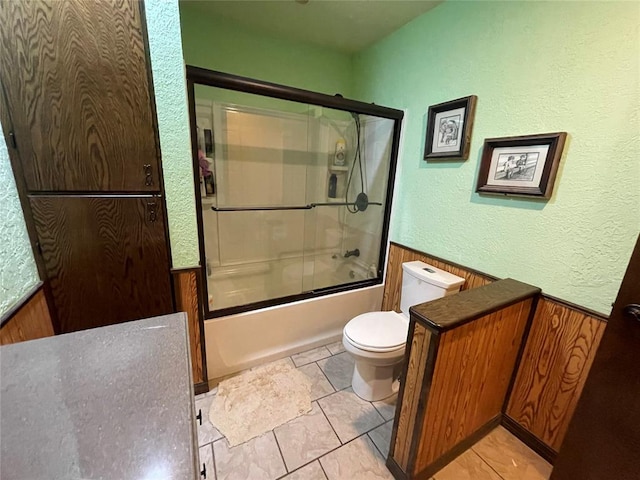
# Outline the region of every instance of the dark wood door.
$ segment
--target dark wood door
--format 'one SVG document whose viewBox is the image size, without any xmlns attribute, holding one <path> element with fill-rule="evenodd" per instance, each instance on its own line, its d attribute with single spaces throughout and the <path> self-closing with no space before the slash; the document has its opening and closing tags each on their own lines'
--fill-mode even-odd
<svg viewBox="0 0 640 480">
<path fill-rule="evenodd" d="M 634 251 L 603 337 L 577 408 L 559 452 L 550 480 L 637 480 L 640 475 L 640 388 L 640 305 L 640 238 Z"/>
<path fill-rule="evenodd" d="M 5 90 L 16 143 L 22 162 L 28 191 L 109 191 L 118 192 L 141 191 L 160 191 L 158 167 L 158 150 L 156 141 L 140 6 L 136 0 L 37 0 L 19 1 L 3 1 L 0 10 L 0 79 Z"/>
<path fill-rule="evenodd" d="M 61 331 L 65 333 L 173 312 L 169 265 L 161 200 L 156 197 L 104 197 L 58 196 L 30 196 L 30 202 L 38 237 L 51 287 Z"/>
</svg>

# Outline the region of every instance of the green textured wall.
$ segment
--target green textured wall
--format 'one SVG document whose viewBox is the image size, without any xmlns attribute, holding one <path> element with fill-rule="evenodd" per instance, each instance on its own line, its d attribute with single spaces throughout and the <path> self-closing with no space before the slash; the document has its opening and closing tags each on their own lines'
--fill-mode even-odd
<svg viewBox="0 0 640 480">
<path fill-rule="evenodd" d="M 639 112 L 640 4 L 635 2 L 471 2 L 447 1 L 355 57 L 354 72 L 356 97 L 407 110 L 391 236 L 392 240 L 501 277 L 511 277 L 540 286 L 548 293 L 608 314 L 640 228 L 640 129 Z M 551 200 L 546 202 L 474 194 L 483 138 L 550 132 L 567 131 L 569 136 Z M 422 159 L 427 106 L 471 94 L 479 95 L 470 159 L 464 162 L 426 164 Z"/>
<path fill-rule="evenodd" d="M 328 94 L 340 93 L 346 97 L 352 95 L 352 60 L 351 56 L 324 48 L 298 42 L 289 41 L 254 32 L 223 18 L 215 17 L 192 3 L 180 3 L 180 10 L 184 56 L 187 64 L 315 91 Z"/>
<path fill-rule="evenodd" d="M 145 7 L 159 133 L 162 158 L 171 248 L 172 262 L 174 268 L 185 268 L 199 265 L 199 258 L 195 198 L 193 181 L 192 162 L 184 66 L 180 30 L 178 4 L 177 0 L 146 0 Z"/>
<path fill-rule="evenodd" d="M 0 134 L 0 315 L 6 312 L 24 296 L 39 280 L 35 261 L 33 256 L 13 175 L 4 136 Z"/>
</svg>

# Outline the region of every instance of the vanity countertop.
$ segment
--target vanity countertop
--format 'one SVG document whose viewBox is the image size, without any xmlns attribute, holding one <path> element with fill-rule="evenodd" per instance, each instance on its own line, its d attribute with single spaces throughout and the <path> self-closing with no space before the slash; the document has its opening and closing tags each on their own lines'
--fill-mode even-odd
<svg viewBox="0 0 640 480">
<path fill-rule="evenodd" d="M 0 347 L 0 476 L 3 480 L 76 479 L 167 479 L 185 480 L 198 478 L 196 437 L 186 315 L 178 313 Z"/>
</svg>

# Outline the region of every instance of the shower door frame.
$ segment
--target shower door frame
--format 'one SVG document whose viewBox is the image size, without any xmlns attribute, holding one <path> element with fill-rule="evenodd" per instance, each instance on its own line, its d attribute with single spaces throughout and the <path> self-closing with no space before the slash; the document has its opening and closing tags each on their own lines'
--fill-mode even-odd
<svg viewBox="0 0 640 480">
<path fill-rule="evenodd" d="M 377 272 L 376 278 L 317 289 L 297 294 L 214 310 L 209 310 L 208 294 L 208 282 L 204 282 L 207 287 L 202 289 L 200 301 L 202 305 L 206 319 L 216 318 L 225 316 L 327 295 L 382 284 L 386 255 L 391 211 L 402 120 L 404 116 L 404 111 L 344 98 L 339 94 L 333 96 L 297 88 L 188 65 L 186 71 L 188 100 L 190 123 L 194 180 L 201 274 L 203 279 L 207 279 L 202 208 L 202 199 L 200 193 L 200 183 L 196 120 L 195 84 L 203 85 L 257 95 L 351 112 L 393 120 L 394 124 L 386 195 Z"/>
</svg>

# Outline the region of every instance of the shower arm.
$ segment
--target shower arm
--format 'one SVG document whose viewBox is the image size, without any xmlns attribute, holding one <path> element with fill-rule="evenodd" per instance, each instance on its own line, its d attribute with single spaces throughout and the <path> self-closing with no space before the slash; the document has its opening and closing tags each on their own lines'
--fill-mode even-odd
<svg viewBox="0 0 640 480">
<path fill-rule="evenodd" d="M 311 203 L 306 205 L 292 206 L 266 206 L 244 207 L 220 207 L 212 206 L 211 210 L 218 212 L 255 211 L 270 211 L 293 210 L 309 210 L 316 207 L 327 206 L 353 206 L 357 204 L 354 202 L 322 202 L 320 203 Z M 378 202 L 368 202 L 368 205 L 375 205 L 382 206 L 382 203 Z"/>
</svg>

